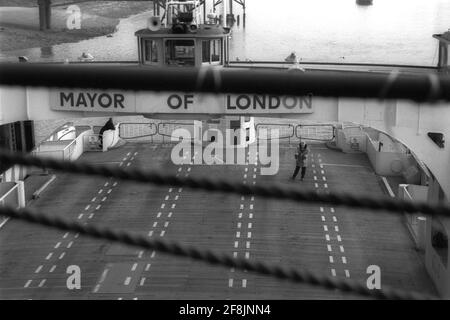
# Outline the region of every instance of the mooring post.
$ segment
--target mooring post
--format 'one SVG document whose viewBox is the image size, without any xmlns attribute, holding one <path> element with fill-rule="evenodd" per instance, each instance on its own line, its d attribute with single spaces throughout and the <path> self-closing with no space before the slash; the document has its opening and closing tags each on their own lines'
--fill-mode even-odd
<svg viewBox="0 0 450 320">
<path fill-rule="evenodd" d="M 51 0 L 38 0 L 39 14 L 39 20 L 40 30 L 51 29 Z"/>
</svg>

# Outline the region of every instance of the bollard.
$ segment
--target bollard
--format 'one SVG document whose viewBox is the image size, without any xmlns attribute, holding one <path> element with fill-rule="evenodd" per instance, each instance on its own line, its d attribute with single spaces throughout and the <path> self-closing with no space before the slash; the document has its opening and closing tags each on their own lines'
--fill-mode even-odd
<svg viewBox="0 0 450 320">
<path fill-rule="evenodd" d="M 422 216 L 418 216 L 416 219 L 417 223 L 417 249 L 421 251 L 424 251 L 426 246 L 426 217 Z"/>
</svg>

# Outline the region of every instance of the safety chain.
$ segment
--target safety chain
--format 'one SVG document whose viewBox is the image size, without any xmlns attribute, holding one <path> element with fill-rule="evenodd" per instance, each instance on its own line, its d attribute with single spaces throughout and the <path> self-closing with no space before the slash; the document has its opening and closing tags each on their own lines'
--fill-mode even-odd
<svg viewBox="0 0 450 320">
<path fill-rule="evenodd" d="M 23 220 L 28 222 L 58 229 L 63 231 L 74 232 L 95 238 L 118 242 L 128 245 L 135 246 L 149 250 L 155 250 L 164 253 L 205 262 L 213 265 L 217 265 L 242 270 L 293 282 L 319 286 L 331 290 L 336 289 L 350 293 L 356 293 L 365 296 L 380 299 L 420 300 L 429 299 L 436 299 L 438 298 L 415 292 L 410 292 L 389 288 L 377 289 L 373 290 L 369 289 L 363 284 L 353 280 L 343 280 L 315 274 L 307 270 L 297 270 L 289 267 L 289 269 L 274 265 L 270 265 L 257 261 L 251 261 L 241 258 L 237 259 L 225 254 L 218 254 L 208 250 L 200 250 L 193 247 L 184 246 L 174 242 L 168 242 L 155 239 L 150 241 L 146 237 L 128 232 L 115 230 L 99 226 L 91 225 L 85 225 L 78 222 L 69 220 L 54 216 L 53 217 L 30 209 L 16 209 L 6 206 L 0 208 L 0 214 L 12 218 Z"/>
</svg>

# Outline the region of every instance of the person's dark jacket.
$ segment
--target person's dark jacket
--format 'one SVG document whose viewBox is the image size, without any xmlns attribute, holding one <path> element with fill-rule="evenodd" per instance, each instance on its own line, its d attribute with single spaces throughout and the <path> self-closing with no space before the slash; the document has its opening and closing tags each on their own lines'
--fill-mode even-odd
<svg viewBox="0 0 450 320">
<path fill-rule="evenodd" d="M 115 127 L 113 122 L 110 118 L 101 129 L 99 133 L 101 135 L 103 135 L 104 131 L 111 130 L 115 130 Z"/>
</svg>

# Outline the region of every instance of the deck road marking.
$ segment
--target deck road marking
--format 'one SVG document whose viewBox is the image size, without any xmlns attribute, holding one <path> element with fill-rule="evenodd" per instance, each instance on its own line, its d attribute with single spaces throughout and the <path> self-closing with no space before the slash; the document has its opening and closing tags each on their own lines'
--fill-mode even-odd
<svg viewBox="0 0 450 320">
<path fill-rule="evenodd" d="M 68 237 L 69 233 L 67 231 L 63 236 L 64 239 Z"/>
<path fill-rule="evenodd" d="M 73 241 L 70 241 L 68 245 L 67 244 L 67 248 L 71 248 L 72 244 L 73 246 Z"/>
<path fill-rule="evenodd" d="M 237 252 L 233 252 L 233 257 L 236 258 L 237 258 L 237 254 L 239 254 Z"/>
<path fill-rule="evenodd" d="M 60 242 L 56 243 L 57 244 L 53 247 L 56 249 L 61 245 L 61 242 Z"/>
<path fill-rule="evenodd" d="M 43 266 L 44 265 L 42 265 L 38 266 L 38 267 L 35 271 L 35 273 L 38 273 L 42 270 Z"/>
<path fill-rule="evenodd" d="M 327 247 L 327 249 L 330 253 L 332 250 L 331 245 L 328 244 Z"/>
<path fill-rule="evenodd" d="M 138 265 L 137 263 L 134 263 L 131 269 L 131 271 L 135 271 Z"/>
<path fill-rule="evenodd" d="M 160 212 L 158 212 L 157 217 L 158 218 L 160 218 L 162 213 Z"/>
<path fill-rule="evenodd" d="M 43 287 L 44 283 L 45 285 L 46 279 L 43 279 L 39 284 L 38 287 Z"/>
<path fill-rule="evenodd" d="M 250 258 L 250 253 L 248 252 L 245 253 L 245 258 L 248 259 Z"/>
<path fill-rule="evenodd" d="M 337 226 L 335 226 L 335 231 L 338 232 L 339 232 L 339 227 Z"/>
<path fill-rule="evenodd" d="M 334 263 L 334 259 L 333 256 L 329 256 L 329 259 L 330 263 Z"/>
<path fill-rule="evenodd" d="M 103 197 L 101 201 L 103 202 L 106 201 L 107 197 Z"/>
<path fill-rule="evenodd" d="M 332 276 L 335 277 L 336 277 L 336 270 L 335 269 L 331 269 Z"/>
<path fill-rule="evenodd" d="M 162 229 L 160 236 L 163 237 L 165 235 L 165 231 L 163 230 Z"/>
<path fill-rule="evenodd" d="M 322 214 L 321 218 L 324 223 L 325 219 L 325 218 Z"/>
<path fill-rule="evenodd" d="M 153 230 L 150 230 L 148 234 L 148 235 L 150 238 L 153 234 Z"/>
<path fill-rule="evenodd" d="M 52 252 L 47 255 L 46 260 L 48 260 L 52 257 L 53 253 Z"/>
<path fill-rule="evenodd" d="M 241 228 L 241 223 L 239 221 L 237 224 L 237 228 Z"/>
<path fill-rule="evenodd" d="M 344 248 L 341 244 L 340 249 L 340 250 L 343 254 L 344 252 Z"/>
<path fill-rule="evenodd" d="M 161 209 L 164 209 L 165 208 L 165 204 L 164 203 L 161 205 Z"/>
<path fill-rule="evenodd" d="M 95 202 L 96 201 L 96 197 L 93 197 L 91 200 L 91 202 Z"/>
<path fill-rule="evenodd" d="M 251 238 L 252 234 L 253 233 L 249 232 L 248 231 L 247 238 Z"/>
<path fill-rule="evenodd" d="M 145 282 L 146 278 L 144 277 L 142 277 L 140 282 L 140 286 L 143 286 Z"/>
<path fill-rule="evenodd" d="M 248 240 L 246 243 L 246 248 L 249 249 L 250 247 L 250 243 Z"/>
<path fill-rule="evenodd" d="M 328 230 L 328 228 L 325 224 L 323 227 L 325 232 L 329 231 Z"/>
<path fill-rule="evenodd" d="M 334 216 L 333 217 L 333 221 L 336 222 L 337 222 L 337 218 Z"/>
<path fill-rule="evenodd" d="M 165 200 L 165 201 L 169 200 L 169 195 L 166 195 Z"/>
<path fill-rule="evenodd" d="M 126 277 L 125 282 L 124 280 L 124 285 L 128 285 L 127 286 L 129 285 L 131 281 L 131 277 Z"/>
<path fill-rule="evenodd" d="M 242 287 L 245 288 L 247 287 L 247 281 L 248 280 L 244 279 L 242 281 Z"/>
<path fill-rule="evenodd" d="M 250 220 L 251 219 L 253 218 L 253 214 L 251 212 L 249 215 Z"/>
<path fill-rule="evenodd" d="M 147 264 L 145 270 L 145 271 L 149 271 L 149 270 L 151 266 L 151 264 Z"/>
<path fill-rule="evenodd" d="M 154 258 L 155 256 L 155 251 L 152 251 L 151 258 Z"/>
<path fill-rule="evenodd" d="M 101 207 L 101 205 L 97 205 L 97 208 L 96 206 L 95 210 L 99 210 Z"/>
<path fill-rule="evenodd" d="M 337 235 L 337 239 L 340 243 L 342 240 L 342 239 L 340 235 Z"/>
<path fill-rule="evenodd" d="M 229 287 L 233 287 L 233 279 L 229 279 Z"/>
<path fill-rule="evenodd" d="M 107 181 L 104 185 L 104 187 L 107 187 L 109 184 Z"/>
<path fill-rule="evenodd" d="M 65 256 L 65 252 L 64 252 L 59 256 L 59 260 L 60 260 Z"/>
<path fill-rule="evenodd" d="M 52 273 L 53 273 L 57 266 L 55 265 L 53 265 L 49 272 Z"/>
<path fill-rule="evenodd" d="M 169 223 L 167 220 L 164 225 L 164 227 L 166 227 L 167 228 L 169 224 Z"/>
<path fill-rule="evenodd" d="M 346 269 L 345 272 L 346 277 L 349 278 L 350 276 L 349 270 Z"/>
<path fill-rule="evenodd" d="M 153 228 L 157 227 L 157 224 L 159 223 L 155 222 L 153 224 Z"/>
<path fill-rule="evenodd" d="M 327 234 L 325 235 L 326 241 L 330 241 L 330 236 Z"/>
<path fill-rule="evenodd" d="M 238 232 L 240 231 L 236 232 L 236 238 L 240 238 L 240 232 Z"/>
<path fill-rule="evenodd" d="M 320 212 L 324 212 L 324 208 L 322 207 L 320 207 Z"/>
<path fill-rule="evenodd" d="M 171 208 L 174 209 L 176 206 L 176 204 L 172 204 Z"/>
<path fill-rule="evenodd" d="M 90 205 L 87 205 L 85 208 L 86 211 L 90 209 Z"/>
<path fill-rule="evenodd" d="M 171 217 L 173 213 L 171 212 L 169 212 L 168 217 L 169 219 Z"/>
<path fill-rule="evenodd" d="M 345 256 L 342 257 L 342 262 L 343 264 L 347 264 L 347 261 Z"/>
<path fill-rule="evenodd" d="M 103 191 L 103 189 L 100 189 L 98 192 L 98 194 L 101 194 Z"/>
<path fill-rule="evenodd" d="M 27 288 L 29 287 L 32 282 L 32 280 L 28 280 L 25 284 L 24 287 Z"/>
<path fill-rule="evenodd" d="M 83 214 L 79 214 L 78 219 L 82 219 L 83 218 Z"/>
<path fill-rule="evenodd" d="M 252 223 L 248 223 L 248 229 L 251 229 L 252 227 Z"/>
<path fill-rule="evenodd" d="M 237 248 L 238 248 L 238 243 L 240 242 L 236 241 L 234 243 L 234 247 Z"/>
</svg>

